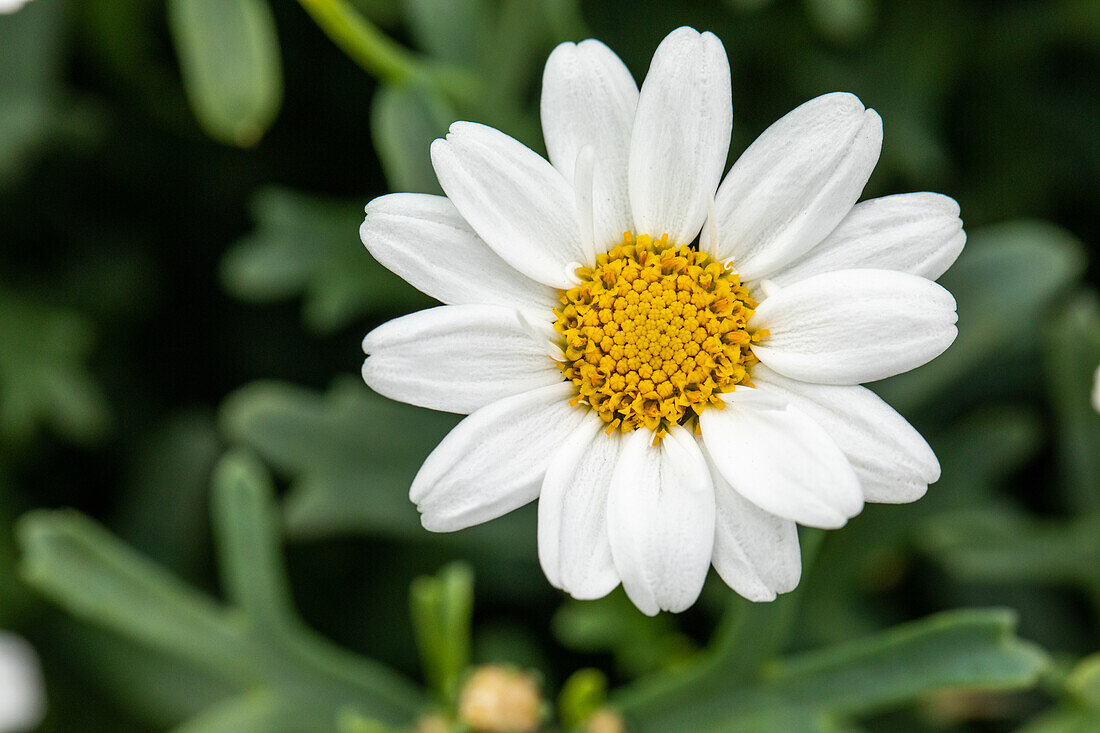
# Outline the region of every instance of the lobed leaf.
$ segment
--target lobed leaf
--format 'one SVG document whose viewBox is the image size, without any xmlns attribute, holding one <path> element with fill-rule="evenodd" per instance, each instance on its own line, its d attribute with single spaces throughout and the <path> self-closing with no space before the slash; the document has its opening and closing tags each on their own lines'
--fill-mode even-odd
<svg viewBox="0 0 1100 733">
<path fill-rule="evenodd" d="M 49 427 L 64 437 L 77 442 L 90 442 L 100 437 L 109 428 L 110 416 L 105 397 L 86 369 L 85 363 L 91 351 L 93 340 L 93 327 L 82 315 L 66 309 L 38 304 L 15 294 L 0 290 L 0 394 L 0 438 L 15 442 L 26 441 L 39 427 Z"/>
<path fill-rule="evenodd" d="M 244 697 L 215 705 L 191 721 L 183 730 L 333 730 L 338 716 L 347 711 L 396 725 L 414 720 L 423 703 L 421 693 L 399 675 L 377 663 L 342 650 L 307 629 L 293 612 L 278 550 L 278 524 L 271 484 L 254 458 L 238 452 L 223 458 L 215 473 L 215 522 L 222 570 L 233 605 L 227 606 L 193 589 L 130 548 L 93 521 L 74 512 L 37 510 L 21 519 L 18 532 L 24 555 L 21 571 L 26 582 L 74 614 L 184 662 L 205 675 L 215 675 Z M 195 683 L 200 690 L 206 683 L 198 678 Z"/>
<path fill-rule="evenodd" d="M 995 609 L 974 609 L 942 613 L 861 639 L 794 656 L 771 664 L 756 684 L 733 685 L 700 694 L 679 694 L 659 705 L 650 700 L 642 717 L 626 706 L 632 732 L 679 730 L 714 731 L 736 730 L 738 721 L 783 714 L 823 727 L 831 720 L 855 717 L 907 704 L 935 691 L 954 688 L 983 689 L 1020 689 L 1034 685 L 1047 663 L 1047 657 L 1039 648 L 1014 636 L 1015 616 L 1011 611 Z"/>
<path fill-rule="evenodd" d="M 243 300 L 259 303 L 277 302 L 299 296 L 303 298 L 303 319 L 312 329 L 320 333 L 331 333 L 368 314 L 382 316 L 399 314 L 430 305 L 433 301 L 378 264 L 364 249 L 358 238 L 358 229 L 363 217 L 361 203 L 345 203 L 278 188 L 261 189 L 253 198 L 252 207 L 257 226 L 254 232 L 237 242 L 222 259 L 220 270 L 222 282 L 230 293 Z"/>
</svg>

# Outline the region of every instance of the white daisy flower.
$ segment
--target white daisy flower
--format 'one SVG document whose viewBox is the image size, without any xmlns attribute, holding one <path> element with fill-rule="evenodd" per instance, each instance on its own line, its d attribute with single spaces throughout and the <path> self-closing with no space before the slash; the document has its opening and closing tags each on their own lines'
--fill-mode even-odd
<svg viewBox="0 0 1100 733">
<path fill-rule="evenodd" d="M 839 528 L 867 502 L 913 502 L 940 476 L 937 460 L 921 436 L 882 400 L 859 384 L 910 370 L 941 354 L 956 337 L 955 299 L 934 281 L 957 258 L 965 239 L 954 200 L 932 193 L 896 195 L 855 204 L 880 154 L 881 118 L 851 94 L 835 93 L 810 100 L 771 126 L 746 150 L 721 182 L 733 124 L 728 60 L 719 38 L 684 27 L 669 34 L 658 47 L 640 91 L 618 56 L 595 39 L 559 45 L 547 60 L 540 111 L 549 162 L 507 135 L 484 125 L 459 121 L 431 149 L 433 164 L 446 197 L 403 193 L 378 197 L 367 206 L 361 237 L 378 261 L 445 305 L 388 322 L 365 337 L 363 378 L 378 393 L 419 406 L 468 415 L 426 459 L 409 492 L 428 530 L 453 531 L 493 519 L 537 498 L 539 560 L 550 582 L 579 599 L 600 598 L 620 584 L 644 613 L 685 610 L 696 600 L 711 564 L 730 587 L 753 601 L 769 600 L 797 586 L 801 571 L 796 525 Z"/>
<path fill-rule="evenodd" d="M 33 649 L 26 641 L 11 633 L 0 631 L 0 733 L 16 733 L 33 730 L 41 721 L 45 712 L 45 697 L 38 659 Z"/>
</svg>

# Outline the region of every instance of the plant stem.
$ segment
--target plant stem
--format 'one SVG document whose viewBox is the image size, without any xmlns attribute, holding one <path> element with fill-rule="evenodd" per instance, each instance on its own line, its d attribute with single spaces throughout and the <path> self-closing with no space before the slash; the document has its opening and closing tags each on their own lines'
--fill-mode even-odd
<svg viewBox="0 0 1100 733">
<path fill-rule="evenodd" d="M 392 40 L 344 0 L 299 0 L 300 4 L 335 44 L 367 72 L 384 82 L 398 84 L 421 75 L 425 72 L 423 61 L 409 50 Z"/>
</svg>

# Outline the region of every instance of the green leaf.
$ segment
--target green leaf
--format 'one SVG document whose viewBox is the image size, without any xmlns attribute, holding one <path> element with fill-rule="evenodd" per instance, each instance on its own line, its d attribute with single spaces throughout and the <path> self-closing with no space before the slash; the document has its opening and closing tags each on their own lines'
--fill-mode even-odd
<svg viewBox="0 0 1100 733">
<path fill-rule="evenodd" d="M 1017 733 L 1093 733 L 1100 729 L 1100 713 L 1095 711 L 1072 708 L 1059 708 L 1042 715 L 1019 728 Z"/>
<path fill-rule="evenodd" d="M 734 684 L 675 697 L 662 704 L 646 704 L 644 715 L 628 706 L 620 706 L 629 719 L 630 730 L 640 732 L 678 730 L 709 731 L 740 730 L 733 723 L 781 712 L 806 721 L 811 714 L 813 724 L 820 727 L 836 717 L 855 717 L 906 705 L 934 691 L 955 688 L 1000 690 L 1027 688 L 1035 683 L 1048 662 L 1044 653 L 1033 645 L 1014 637 L 1015 617 L 1009 610 L 977 610 L 946 612 L 865 638 L 802 654 L 768 665 L 760 682 L 742 686 Z"/>
<path fill-rule="evenodd" d="M 311 328 L 320 333 L 331 333 L 370 313 L 379 316 L 396 315 L 430 305 L 434 302 L 377 263 L 363 247 L 358 237 L 358 229 L 363 217 L 361 203 L 344 203 L 277 188 L 268 188 L 256 193 L 251 206 L 258 226 L 255 231 L 236 243 L 221 262 L 221 279 L 227 290 L 238 298 L 257 303 L 277 302 L 299 296 L 303 297 L 303 318 Z"/>
<path fill-rule="evenodd" d="M 1046 655 L 1038 647 L 1015 637 L 1016 617 L 1011 610 L 973 609 L 941 613 L 923 620 L 899 626 L 872 637 L 798 655 L 775 665 L 766 675 L 767 687 L 781 690 L 785 699 L 833 713 L 855 715 L 864 714 L 907 703 L 935 690 L 960 687 L 988 690 L 1016 689 L 1033 685 L 1048 663 Z"/>
<path fill-rule="evenodd" d="M 958 578 L 970 582 L 1062 584 L 1073 584 L 1089 589 L 1096 584 L 1096 560 L 1100 555 L 1100 515 L 1083 516 L 1069 522 L 1036 519 L 1019 510 L 983 510 L 958 511 L 955 515 L 940 516 L 927 523 L 920 534 L 922 545 Z"/>
<path fill-rule="evenodd" d="M 1090 291 L 1071 302 L 1049 327 L 1045 366 L 1049 394 L 1056 416 L 1055 431 L 1059 470 L 1068 498 L 1078 511 L 1100 511 L 1100 417 L 1092 404 L 1091 397 L 1096 369 L 1100 367 L 1100 300 L 1095 292 Z"/>
<path fill-rule="evenodd" d="M 229 601 L 243 610 L 258 627 L 277 636 L 294 627 L 297 622 L 279 546 L 279 531 L 280 521 L 275 503 L 271 499 L 275 492 L 269 477 L 256 459 L 247 453 L 229 455 L 218 464 L 213 477 L 213 519 L 215 534 L 218 538 L 224 589 Z"/>
<path fill-rule="evenodd" d="M 990 367 L 1006 357 L 1031 358 L 1037 355 L 1038 339 L 1025 337 L 1020 324 L 1043 324 L 1046 310 L 1084 270 L 1086 258 L 1080 242 L 1067 232 L 1052 225 L 1039 222 L 1019 221 L 987 227 L 972 233 L 962 255 L 940 282 L 957 298 L 959 338 L 944 354 L 917 370 L 879 383 L 875 388 L 883 398 L 904 414 L 936 398 L 968 374 L 981 371 L 983 381 L 993 381 L 1001 374 Z"/>
<path fill-rule="evenodd" d="M 164 569 L 137 554 L 95 522 L 76 512 L 37 510 L 25 515 L 18 524 L 18 537 L 23 553 L 21 572 L 24 581 L 72 613 L 202 667 L 216 670 L 220 676 L 240 683 L 253 681 L 253 673 L 244 660 L 246 643 L 240 623 L 213 599 L 181 582 Z"/>
<path fill-rule="evenodd" d="M 589 668 L 576 671 L 563 684 L 558 701 L 559 716 L 562 723 L 567 729 L 579 726 L 605 704 L 607 698 L 608 682 L 607 677 L 601 670 Z"/>
<path fill-rule="evenodd" d="M 119 705 L 157 730 L 165 730 L 180 721 L 194 716 L 232 695 L 233 690 L 222 677 L 208 672 L 201 667 L 158 652 L 115 633 L 85 624 L 74 624 L 70 619 L 55 617 L 45 631 L 65 653 L 67 659 L 83 679 L 94 680 L 102 695 L 118 701 Z"/>
<path fill-rule="evenodd" d="M 91 442 L 98 438 L 109 428 L 110 414 L 105 398 L 86 370 L 85 363 L 92 349 L 93 327 L 84 317 L 73 311 L 35 303 L 0 289 L 0 396 L 0 439 L 18 442 L 26 440 L 40 427 L 49 427 L 67 439 L 79 442 Z"/>
<path fill-rule="evenodd" d="M 1080 704 L 1096 712 L 1100 712 L 1100 652 L 1086 658 L 1077 664 L 1066 679 L 1066 688 Z"/>
<path fill-rule="evenodd" d="M 283 87 L 279 45 L 271 9 L 265 0 L 168 0 L 167 8 L 170 28 L 180 64 L 184 86 L 193 111 L 206 132 L 213 138 L 227 144 L 248 148 L 259 141 L 278 113 L 282 101 Z"/>
<path fill-rule="evenodd" d="M 371 117 L 372 137 L 390 187 L 395 190 L 438 194 L 442 194 L 430 158 L 430 147 L 433 140 L 445 136 L 451 123 L 456 119 L 457 115 L 446 100 L 430 85 L 419 83 L 407 83 L 399 86 L 385 85 L 377 92 L 372 104 Z"/>
<path fill-rule="evenodd" d="M 452 706 L 456 703 L 461 680 L 470 663 L 473 603 L 473 573 L 469 567 L 460 563 L 454 563 L 441 569 L 436 576 L 422 576 L 415 578 L 410 586 L 410 609 L 425 676 L 438 701 L 445 706 Z"/>
<path fill-rule="evenodd" d="M 35 149 L 41 145 L 51 130 L 59 96 L 63 61 L 63 8 L 60 2 L 36 2 L 14 14 L 0 14 L 0 106 L 0 188 L 4 188 L 30 159 Z"/>
<path fill-rule="evenodd" d="M 288 695 L 264 690 L 226 701 L 213 706 L 200 715 L 173 729 L 173 733 L 296 733 L 333 731 L 333 719 L 318 718 L 307 702 Z"/>
<path fill-rule="evenodd" d="M 221 424 L 227 437 L 258 452 L 277 471 L 292 480 L 286 506 L 288 530 L 295 536 L 321 536 L 338 532 L 361 531 L 405 538 L 424 534 L 414 505 L 408 500 L 408 491 L 415 473 L 436 443 L 458 422 L 455 417 L 396 403 L 369 392 L 358 380 L 346 379 L 337 382 L 324 396 L 301 387 L 269 382 L 257 382 L 233 393 L 221 407 Z"/>
<path fill-rule="evenodd" d="M 454 65 L 465 65 L 477 60 L 484 51 L 485 19 L 491 16 L 492 7 L 488 0 L 465 0 L 461 3 L 450 0 L 406 0 L 403 4 L 404 13 L 411 34 L 421 48 L 435 60 Z"/>
<path fill-rule="evenodd" d="M 20 521 L 19 536 L 24 552 L 22 575 L 29 584 L 74 614 L 221 678 L 245 697 L 213 707 L 192 721 L 190 730 L 333 730 L 337 715 L 346 710 L 391 724 L 411 723 L 424 703 L 419 691 L 395 673 L 370 660 L 353 655 L 324 640 L 306 628 L 293 612 L 278 550 L 278 522 L 270 482 L 253 457 L 238 452 L 224 458 L 215 472 L 215 517 L 222 572 L 230 597 L 238 603 L 228 607 L 193 589 L 131 549 L 93 521 L 74 512 L 38 510 Z"/>
<path fill-rule="evenodd" d="M 511 562 L 534 560 L 533 517 L 523 510 L 461 532 L 437 534 L 425 531 L 408 493 L 413 478 L 428 454 L 457 423 L 459 417 L 430 411 L 385 399 L 369 391 L 357 378 L 338 379 L 325 395 L 292 385 L 258 381 L 232 394 L 221 407 L 221 424 L 227 437 L 254 450 L 291 484 L 284 508 L 288 533 L 298 539 L 357 533 L 480 551 Z"/>
</svg>

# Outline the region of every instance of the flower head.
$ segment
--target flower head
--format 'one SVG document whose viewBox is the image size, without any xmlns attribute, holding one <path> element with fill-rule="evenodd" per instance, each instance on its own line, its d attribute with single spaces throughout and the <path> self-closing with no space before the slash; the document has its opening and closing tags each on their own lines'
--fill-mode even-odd
<svg viewBox="0 0 1100 733">
<path fill-rule="evenodd" d="M 364 380 L 379 393 L 416 405 L 468 415 L 425 461 L 409 492 L 429 530 L 451 531 L 489 520 L 537 498 L 539 559 L 550 582 L 578 598 L 599 598 L 621 583 L 641 611 L 684 610 L 696 600 L 711 564 L 731 587 L 751 600 L 770 600 L 796 586 L 801 572 L 796 525 L 839 528 L 868 501 L 898 503 L 918 499 L 939 476 L 939 463 L 923 439 L 904 419 L 861 384 L 907 371 L 939 355 L 955 339 L 955 301 L 935 280 L 955 260 L 965 241 L 954 200 L 922 192 L 856 202 L 878 158 L 882 137 L 881 118 L 849 93 L 826 94 L 802 105 L 764 131 L 722 178 L 732 126 L 729 65 L 716 36 L 680 27 L 661 42 L 640 91 L 623 63 L 598 40 L 562 44 L 552 52 L 544 71 L 541 114 L 549 161 L 496 129 L 461 121 L 432 146 L 432 161 L 446 197 L 396 193 L 369 203 L 360 236 L 376 259 L 445 305 L 388 322 L 365 337 Z"/>
</svg>

